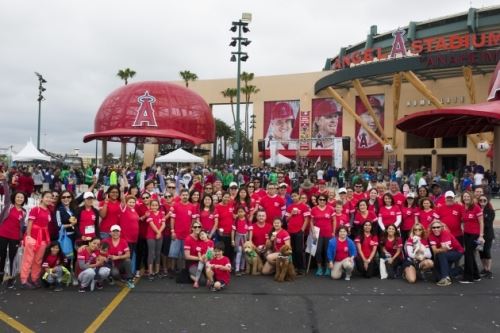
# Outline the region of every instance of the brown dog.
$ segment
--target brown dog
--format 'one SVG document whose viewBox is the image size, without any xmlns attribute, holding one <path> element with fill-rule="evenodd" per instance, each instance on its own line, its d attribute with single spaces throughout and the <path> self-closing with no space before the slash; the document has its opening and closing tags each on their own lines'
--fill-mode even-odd
<svg viewBox="0 0 500 333">
<path fill-rule="evenodd" d="M 277 259 L 276 264 L 276 271 L 274 279 L 279 282 L 288 281 L 293 281 L 296 275 L 294 266 L 292 260 L 291 256 L 292 254 L 292 250 L 290 246 L 285 245 L 280 249 L 280 253 Z"/>
<path fill-rule="evenodd" d="M 246 266 L 246 274 L 256 275 L 260 275 L 263 267 L 263 262 L 260 256 L 256 250 L 256 246 L 250 241 L 246 241 L 243 245 L 243 249 L 245 254 Z"/>
</svg>

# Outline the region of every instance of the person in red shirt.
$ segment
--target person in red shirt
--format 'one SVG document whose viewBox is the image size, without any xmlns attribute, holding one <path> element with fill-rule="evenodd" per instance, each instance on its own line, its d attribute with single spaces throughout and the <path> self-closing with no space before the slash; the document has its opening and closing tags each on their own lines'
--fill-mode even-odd
<svg viewBox="0 0 500 333">
<path fill-rule="evenodd" d="M 464 243 L 465 247 L 464 260 L 464 269 L 463 280 L 459 281 L 462 283 L 470 283 L 480 281 L 480 276 L 475 256 L 476 248 L 479 244 L 484 244 L 484 231 L 483 212 L 479 205 L 474 203 L 472 194 L 467 191 L 462 193 L 462 202 L 464 206 L 463 220 L 464 226 Z"/>
<path fill-rule="evenodd" d="M 4 281 L 4 269 L 7 256 L 7 249 L 9 256 L 9 270 L 10 276 L 6 283 L 8 288 L 13 288 L 14 286 L 15 278 L 13 272 L 14 261 L 20 241 L 22 237 L 21 230 L 21 224 L 26 216 L 26 212 L 23 208 L 27 201 L 27 195 L 21 192 L 10 192 L 6 177 L 3 173 L 0 173 L 0 178 L 4 193 L 4 205 L 0 215 L 0 281 Z"/>
<path fill-rule="evenodd" d="M 366 199 L 366 194 L 364 191 L 364 187 L 362 183 L 358 183 L 354 185 L 354 191 L 352 195 L 352 205 L 355 206 L 356 206 L 359 201 L 365 199 Z"/>
<path fill-rule="evenodd" d="M 193 215 L 194 213 L 194 209 L 191 203 L 189 203 L 189 192 L 184 188 L 180 193 L 181 201 L 173 204 L 171 208 L 171 218 L 170 225 L 172 238 L 169 251 L 169 257 L 171 260 L 171 268 L 174 269 L 177 259 L 183 258 L 184 241 L 190 232 L 191 225 L 194 219 Z"/>
<path fill-rule="evenodd" d="M 380 233 L 383 233 L 389 225 L 394 225 L 398 228 L 401 223 L 402 218 L 401 215 L 401 211 L 398 205 L 395 205 L 394 198 L 390 193 L 385 193 L 383 199 L 384 205 L 380 206 L 378 217 L 378 222 Z"/>
<path fill-rule="evenodd" d="M 377 216 L 372 212 L 368 211 L 368 205 L 367 200 L 360 200 L 357 205 L 353 220 L 353 224 L 351 232 L 351 237 L 354 238 L 359 235 L 363 232 L 363 225 L 365 221 L 369 221 L 376 226 L 377 220 Z"/>
<path fill-rule="evenodd" d="M 402 222 L 400 226 L 402 240 L 404 244 L 409 236 L 410 231 L 416 221 L 415 214 L 419 210 L 415 197 L 415 193 L 409 193 L 401 209 L 402 218 Z"/>
<path fill-rule="evenodd" d="M 334 232 L 336 229 L 334 216 L 336 211 L 330 206 L 326 206 L 327 197 L 324 195 L 319 195 L 318 200 L 318 206 L 311 208 L 311 231 L 315 227 L 319 227 L 319 237 L 317 240 L 317 248 L 315 256 L 317 266 L 316 276 L 330 276 L 331 272 L 327 265 L 327 253 L 328 243 L 331 238 L 335 236 Z"/>
<path fill-rule="evenodd" d="M 31 175 L 28 171 L 29 170 L 23 170 L 20 174 L 17 179 L 17 183 L 15 187 L 18 192 L 22 192 L 27 194 L 28 197 L 30 197 L 34 191 L 34 181 Z"/>
<path fill-rule="evenodd" d="M 273 229 L 267 239 L 266 244 L 267 249 L 271 251 L 266 257 L 266 261 L 264 265 L 262 270 L 262 274 L 267 275 L 272 274 L 275 268 L 276 262 L 279 255 L 281 249 L 285 244 L 290 246 L 290 236 L 288 232 L 282 228 L 282 223 L 281 219 L 277 218 L 273 220 Z"/>
<path fill-rule="evenodd" d="M 208 235 L 206 231 L 202 230 L 199 234 L 199 241 L 198 248 L 200 249 L 198 252 L 198 259 L 199 259 L 193 285 L 193 288 L 199 288 L 199 282 L 207 262 L 207 261 L 213 259 L 214 242 L 208 238 Z"/>
<path fill-rule="evenodd" d="M 244 208 L 246 216 L 248 220 L 249 221 L 253 221 L 255 212 L 256 210 L 256 205 L 255 201 L 251 198 L 246 188 L 240 188 L 234 200 L 233 204 L 234 208 L 233 209 L 233 213 L 237 212 L 236 208 L 240 206 Z"/>
<path fill-rule="evenodd" d="M 124 279 L 127 281 L 127 287 L 131 289 L 136 287 L 133 281 L 133 275 L 131 270 L 130 251 L 128 244 L 125 239 L 121 238 L 121 227 L 118 225 L 114 225 L 110 227 L 111 235 L 112 236 L 102 241 L 109 244 L 109 258 L 112 262 L 111 276 L 115 279 L 121 280 Z"/>
<path fill-rule="evenodd" d="M 394 279 L 397 271 L 399 267 L 402 263 L 403 255 L 402 253 L 403 243 L 397 228 L 394 224 L 392 224 L 387 226 L 387 227 L 383 234 L 382 239 L 380 246 L 380 252 L 383 256 L 381 255 L 383 261 L 387 272 L 387 277 L 390 279 Z"/>
<path fill-rule="evenodd" d="M 94 201 L 95 197 L 92 192 L 85 192 L 83 195 L 84 205 L 78 208 L 76 215 L 77 222 L 76 226 L 76 243 L 77 247 L 88 244 L 91 239 L 96 237 L 100 235 L 99 228 L 100 220 L 99 216 L 99 212 L 94 206 Z"/>
<path fill-rule="evenodd" d="M 48 226 L 51 220 L 51 214 L 48 207 L 52 202 L 52 194 L 49 190 L 42 193 L 40 204 L 36 207 L 32 208 L 29 213 L 27 227 L 24 242 L 24 251 L 22 261 L 20 276 L 21 283 L 23 288 L 30 289 L 34 287 L 40 287 L 39 281 L 41 270 L 41 266 L 44 253 L 47 246 L 50 242 L 50 237 L 48 229 Z M 30 275 L 32 284 L 28 281 Z"/>
<path fill-rule="evenodd" d="M 203 230 L 207 232 L 209 238 L 212 239 L 216 235 L 217 227 L 216 221 L 217 217 L 214 206 L 213 199 L 211 195 L 205 195 L 202 200 L 200 208 L 200 221 Z"/>
<path fill-rule="evenodd" d="M 307 205 L 300 201 L 300 197 L 298 191 L 293 191 L 291 195 L 292 204 L 286 208 L 287 230 L 291 236 L 292 254 L 292 258 L 299 275 L 303 274 L 305 269 L 304 260 L 304 232 L 308 226 L 310 218 L 310 209 Z"/>
<path fill-rule="evenodd" d="M 149 207 L 151 200 L 151 195 L 146 192 L 141 195 L 141 199 L 136 202 L 135 209 L 139 217 L 139 228 L 138 239 L 136 247 L 135 270 L 135 275 L 138 279 L 141 275 L 140 270 L 142 265 L 147 272 L 147 260 L 148 254 L 146 236 L 148 225 L 146 221 L 150 214 Z"/>
<path fill-rule="evenodd" d="M 225 243 L 226 254 L 233 263 L 234 257 L 234 250 L 231 243 L 231 233 L 234 220 L 234 207 L 230 201 L 230 193 L 224 193 L 222 197 L 222 202 L 217 205 L 215 209 L 216 215 L 216 223 L 218 227 L 219 235 L 219 239 Z"/>
<path fill-rule="evenodd" d="M 405 244 L 405 256 L 406 258 L 403 264 L 404 271 L 403 276 L 409 283 L 415 283 L 417 279 L 417 272 L 421 273 L 432 269 L 434 265 L 427 237 L 427 229 L 424 228 L 422 224 L 416 222 L 412 228 L 408 239 Z"/>
<path fill-rule="evenodd" d="M 391 181 L 389 187 L 389 192 L 392 196 L 394 200 L 394 205 L 398 206 L 400 209 L 403 205 L 405 200 L 405 198 L 404 194 L 400 192 L 399 184 L 397 182 L 393 181 Z"/>
<path fill-rule="evenodd" d="M 351 229 L 349 217 L 344 213 L 343 206 L 342 202 L 339 199 L 334 206 L 335 210 L 334 221 L 335 219 L 335 225 L 336 227 L 335 234 L 337 234 L 340 227 L 343 226 L 347 228 L 348 232 L 350 232 L 350 227 Z"/>
<path fill-rule="evenodd" d="M 165 225 L 166 220 L 165 213 L 160 208 L 159 200 L 153 199 L 150 204 L 150 214 L 146 222 L 148 225 L 146 236 L 146 240 L 148 245 L 148 270 L 149 274 L 148 278 L 150 281 L 155 279 L 155 277 L 160 277 L 160 256 L 163 239 L 163 234 L 166 224 Z"/>
<path fill-rule="evenodd" d="M 340 199 L 343 205 L 343 213 L 347 215 L 349 218 L 350 220 L 352 216 L 353 216 L 355 211 L 355 207 L 352 207 L 352 205 L 351 201 L 347 200 L 347 189 L 345 188 L 340 188 L 338 191 Z"/>
<path fill-rule="evenodd" d="M 368 193 L 368 210 L 374 212 L 376 216 L 378 216 L 380 207 L 383 205 L 383 200 L 379 197 L 378 192 L 375 188 L 372 188 Z"/>
<path fill-rule="evenodd" d="M 208 283 L 207 283 L 211 291 L 219 291 L 223 289 L 228 285 L 230 281 L 231 263 L 228 257 L 223 255 L 225 246 L 223 242 L 219 242 L 215 245 L 214 252 L 214 258 L 208 261 L 206 267 L 206 272 Z"/>
<path fill-rule="evenodd" d="M 78 249 L 76 269 L 76 273 L 79 283 L 79 292 L 85 292 L 87 287 L 90 287 L 91 291 L 96 284 L 98 290 L 103 288 L 102 281 L 108 278 L 110 272 L 110 268 L 105 266 L 104 260 L 99 255 L 101 242 L 99 238 L 95 237 L 89 241 L 87 245 L 84 245 Z M 97 275 L 97 269 L 99 273 Z"/>
<path fill-rule="evenodd" d="M 259 203 L 261 198 L 262 198 L 266 195 L 266 191 L 262 188 L 261 187 L 261 182 L 259 178 L 255 178 L 253 181 L 254 189 L 251 195 L 251 197 L 257 204 Z"/>
<path fill-rule="evenodd" d="M 63 268 L 67 261 L 62 252 L 58 241 L 53 241 L 47 248 L 44 255 L 42 262 L 42 267 L 44 271 L 43 278 L 47 283 L 51 287 L 55 287 L 53 292 L 59 292 L 63 290 L 62 285 L 62 281 L 64 272 Z"/>
<path fill-rule="evenodd" d="M 438 208 L 444 205 L 445 205 L 446 199 L 445 194 L 444 196 L 442 192 L 441 185 L 438 183 L 433 183 L 431 186 L 431 190 L 433 194 L 431 198 L 435 207 Z"/>
<path fill-rule="evenodd" d="M 455 201 L 455 194 L 451 191 L 447 191 L 444 196 L 445 198 L 445 203 L 435 209 L 437 217 L 442 223 L 446 225 L 448 229 L 452 234 L 459 242 L 459 243 L 463 244 L 463 239 L 462 222 L 464 210 L 464 206 L 456 202 Z"/>
<path fill-rule="evenodd" d="M 430 225 L 432 221 L 438 218 L 438 216 L 434 210 L 434 206 L 432 202 L 429 198 L 423 198 L 422 200 L 421 198 L 419 205 L 419 209 L 415 214 L 416 222 L 417 222 L 423 225 L 426 230 L 428 230 Z"/>
<path fill-rule="evenodd" d="M 121 212 L 120 191 L 119 186 L 113 185 L 108 188 L 106 198 L 100 202 L 100 217 L 102 218 L 100 226 L 100 235 L 101 239 L 105 239 L 110 237 L 110 228 L 113 224 L 118 226 Z"/>
<path fill-rule="evenodd" d="M 259 205 L 261 209 L 265 209 L 267 218 L 267 223 L 272 224 L 275 218 L 282 218 L 286 207 L 284 199 L 277 194 L 277 185 L 273 183 L 269 183 L 267 189 L 267 195 L 261 198 Z"/>
<path fill-rule="evenodd" d="M 273 226 L 266 223 L 266 212 L 262 210 L 258 210 L 256 214 L 256 223 L 253 224 L 252 242 L 256 247 L 258 253 L 263 257 L 265 253 L 266 249 L 266 243 L 268 236 L 271 232 L 273 228 Z"/>
<path fill-rule="evenodd" d="M 438 286 L 447 286 L 451 284 L 451 266 L 453 265 L 458 266 L 458 263 L 462 256 L 464 251 L 463 248 L 450 231 L 446 230 L 440 220 L 436 220 L 431 223 L 431 232 L 429 236 L 429 242 L 433 252 L 436 270 L 439 275 L 439 280 L 437 283 Z"/>
<path fill-rule="evenodd" d="M 202 245 L 199 236 L 202 229 L 201 223 L 194 221 L 191 227 L 191 233 L 185 238 L 184 243 L 184 257 L 186 261 L 186 266 L 189 272 L 190 277 L 193 282 L 196 283 L 199 281 L 196 278 L 197 273 L 198 265 L 202 258 L 200 254 L 202 250 Z"/>
<path fill-rule="evenodd" d="M 249 222 L 246 215 L 245 207 L 239 206 L 236 210 L 237 216 L 232 227 L 231 236 L 231 244 L 236 254 L 235 261 L 235 272 L 236 276 L 241 276 L 240 270 L 243 270 L 245 265 L 244 256 L 242 259 L 243 253 L 243 245 L 247 240 L 252 238 L 251 234 L 252 234 L 253 227 Z"/>
<path fill-rule="evenodd" d="M 378 238 L 374 232 L 372 223 L 369 221 L 365 221 L 362 226 L 363 227 L 363 231 L 355 240 L 358 255 L 355 260 L 357 269 L 362 276 L 366 278 L 371 278 L 375 273 L 376 264 L 375 259 L 375 255 L 377 251 L 378 243 Z"/>
</svg>

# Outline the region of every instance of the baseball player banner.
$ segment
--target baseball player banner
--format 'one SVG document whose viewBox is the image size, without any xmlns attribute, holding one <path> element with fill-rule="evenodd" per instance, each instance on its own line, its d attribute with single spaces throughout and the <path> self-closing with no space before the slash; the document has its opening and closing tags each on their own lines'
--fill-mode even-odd
<svg viewBox="0 0 500 333">
<path fill-rule="evenodd" d="M 334 146 L 334 137 L 342 137 L 342 107 L 337 102 L 332 99 L 326 98 L 312 99 L 312 149 L 320 149 L 332 150 Z"/>
<path fill-rule="evenodd" d="M 356 147 L 356 159 L 381 159 L 384 153 L 383 146 L 357 122 L 355 125 Z M 379 136 L 382 136 L 376 125 L 375 121 L 364 105 L 358 95 L 355 102 L 355 108 L 356 112 L 368 127 Z M 368 99 L 377 119 L 378 119 L 383 129 L 384 126 L 384 111 L 385 99 L 383 94 L 377 95 L 367 95 Z"/>
<path fill-rule="evenodd" d="M 289 101 L 282 101 L 264 102 L 264 136 L 266 145 L 266 149 L 270 149 L 270 141 L 274 140 L 278 142 L 277 147 L 278 150 L 296 150 L 298 146 L 299 132 L 298 128 L 299 124 L 296 120 L 300 110 L 300 100 L 291 100 Z"/>
</svg>

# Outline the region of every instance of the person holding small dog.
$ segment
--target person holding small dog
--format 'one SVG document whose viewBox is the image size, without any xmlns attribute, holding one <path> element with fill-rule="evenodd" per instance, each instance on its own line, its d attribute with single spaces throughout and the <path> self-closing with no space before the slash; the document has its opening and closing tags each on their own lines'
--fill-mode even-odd
<svg viewBox="0 0 500 333">
<path fill-rule="evenodd" d="M 287 230 L 290 234 L 292 247 L 292 256 L 294 264 L 298 271 L 299 275 L 303 273 L 305 269 L 304 260 L 304 232 L 309 224 L 310 214 L 310 209 L 307 205 L 300 201 L 300 197 L 298 191 L 293 191 L 291 195 L 293 203 L 286 209 L 286 216 L 288 228 Z"/>
<path fill-rule="evenodd" d="M 273 252 L 266 256 L 266 261 L 262 270 L 262 274 L 267 275 L 271 274 L 275 267 L 276 261 L 279 255 L 280 250 L 282 246 L 287 245 L 291 247 L 290 242 L 290 236 L 287 231 L 282 228 L 282 222 L 280 218 L 275 218 L 273 221 L 273 228 L 266 243 L 266 247 Z"/>
<path fill-rule="evenodd" d="M 229 284 L 230 280 L 231 264 L 229 258 L 223 255 L 224 249 L 224 242 L 219 242 L 215 245 L 214 252 L 214 258 L 213 258 L 207 262 L 206 268 L 205 272 L 207 277 L 207 284 L 212 291 L 219 291 L 225 288 Z"/>
<path fill-rule="evenodd" d="M 355 239 L 358 255 L 356 258 L 356 267 L 358 271 L 363 277 L 367 278 L 371 278 L 375 274 L 376 264 L 375 256 L 377 251 L 378 243 L 378 238 L 375 234 L 372 223 L 371 221 L 366 221 L 362 224 L 363 228 L 363 232 Z"/>
<path fill-rule="evenodd" d="M 427 239 L 427 231 L 421 223 L 415 223 L 411 230 L 409 237 L 405 245 L 406 259 L 403 264 L 404 270 L 403 277 L 410 283 L 415 283 L 417 279 L 417 274 L 433 268 L 434 264 L 431 258 L 432 256 Z"/>
<path fill-rule="evenodd" d="M 316 276 L 330 276 L 331 272 L 327 265 L 327 259 L 326 255 L 327 253 L 328 243 L 331 237 L 334 236 L 334 230 L 336 229 L 334 216 L 335 212 L 334 208 L 326 205 L 327 199 L 325 195 L 322 194 L 318 196 L 318 206 L 311 208 L 311 231 L 315 225 L 320 229 L 315 257 L 317 266 Z"/>
<path fill-rule="evenodd" d="M 331 271 L 331 278 L 335 280 L 339 280 L 344 272 L 345 274 L 345 280 L 349 281 L 351 277 L 354 266 L 354 258 L 357 256 L 356 245 L 351 239 L 347 237 L 348 233 L 348 228 L 345 226 L 340 226 L 338 230 L 338 236 L 330 239 L 328 246 L 327 252 L 328 264 Z"/>
<path fill-rule="evenodd" d="M 439 276 L 438 286 L 447 286 L 451 284 L 450 270 L 453 264 L 458 265 L 458 262 L 463 255 L 464 249 L 450 231 L 444 228 L 444 224 L 440 220 L 436 220 L 430 225 L 431 231 L 429 238 L 429 242 L 433 252 L 436 265 L 436 270 Z"/>
</svg>

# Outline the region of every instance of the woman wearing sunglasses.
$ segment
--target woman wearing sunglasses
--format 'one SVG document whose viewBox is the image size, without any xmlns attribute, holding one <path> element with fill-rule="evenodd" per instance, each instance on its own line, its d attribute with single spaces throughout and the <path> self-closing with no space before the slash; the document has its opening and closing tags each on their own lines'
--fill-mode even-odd
<svg viewBox="0 0 500 333">
<path fill-rule="evenodd" d="M 462 257 L 464 250 L 463 248 L 449 230 L 445 229 L 442 221 L 436 220 L 432 222 L 430 227 L 431 231 L 429 237 L 429 242 L 433 251 L 436 270 L 439 277 L 438 286 L 447 286 L 451 284 L 451 268 L 453 265 L 458 266 L 458 262 Z"/>
<path fill-rule="evenodd" d="M 403 277 L 410 283 L 415 283 L 417 279 L 417 273 L 421 274 L 423 272 L 432 269 L 434 265 L 431 259 L 432 256 L 427 238 L 427 233 L 422 224 L 417 222 L 413 226 L 408 239 L 405 244 L 406 259 L 403 265 L 404 269 Z"/>
<path fill-rule="evenodd" d="M 495 237 L 494 232 L 493 223 L 495 219 L 495 211 L 492 206 L 489 200 L 485 195 L 481 195 L 478 200 L 479 204 L 483 211 L 484 227 L 484 237 L 485 243 L 484 243 L 482 251 L 479 251 L 480 258 L 482 263 L 483 269 L 480 273 L 483 278 L 491 279 L 493 276 L 491 269 L 492 265 L 491 250 L 493 240 Z"/>
</svg>

